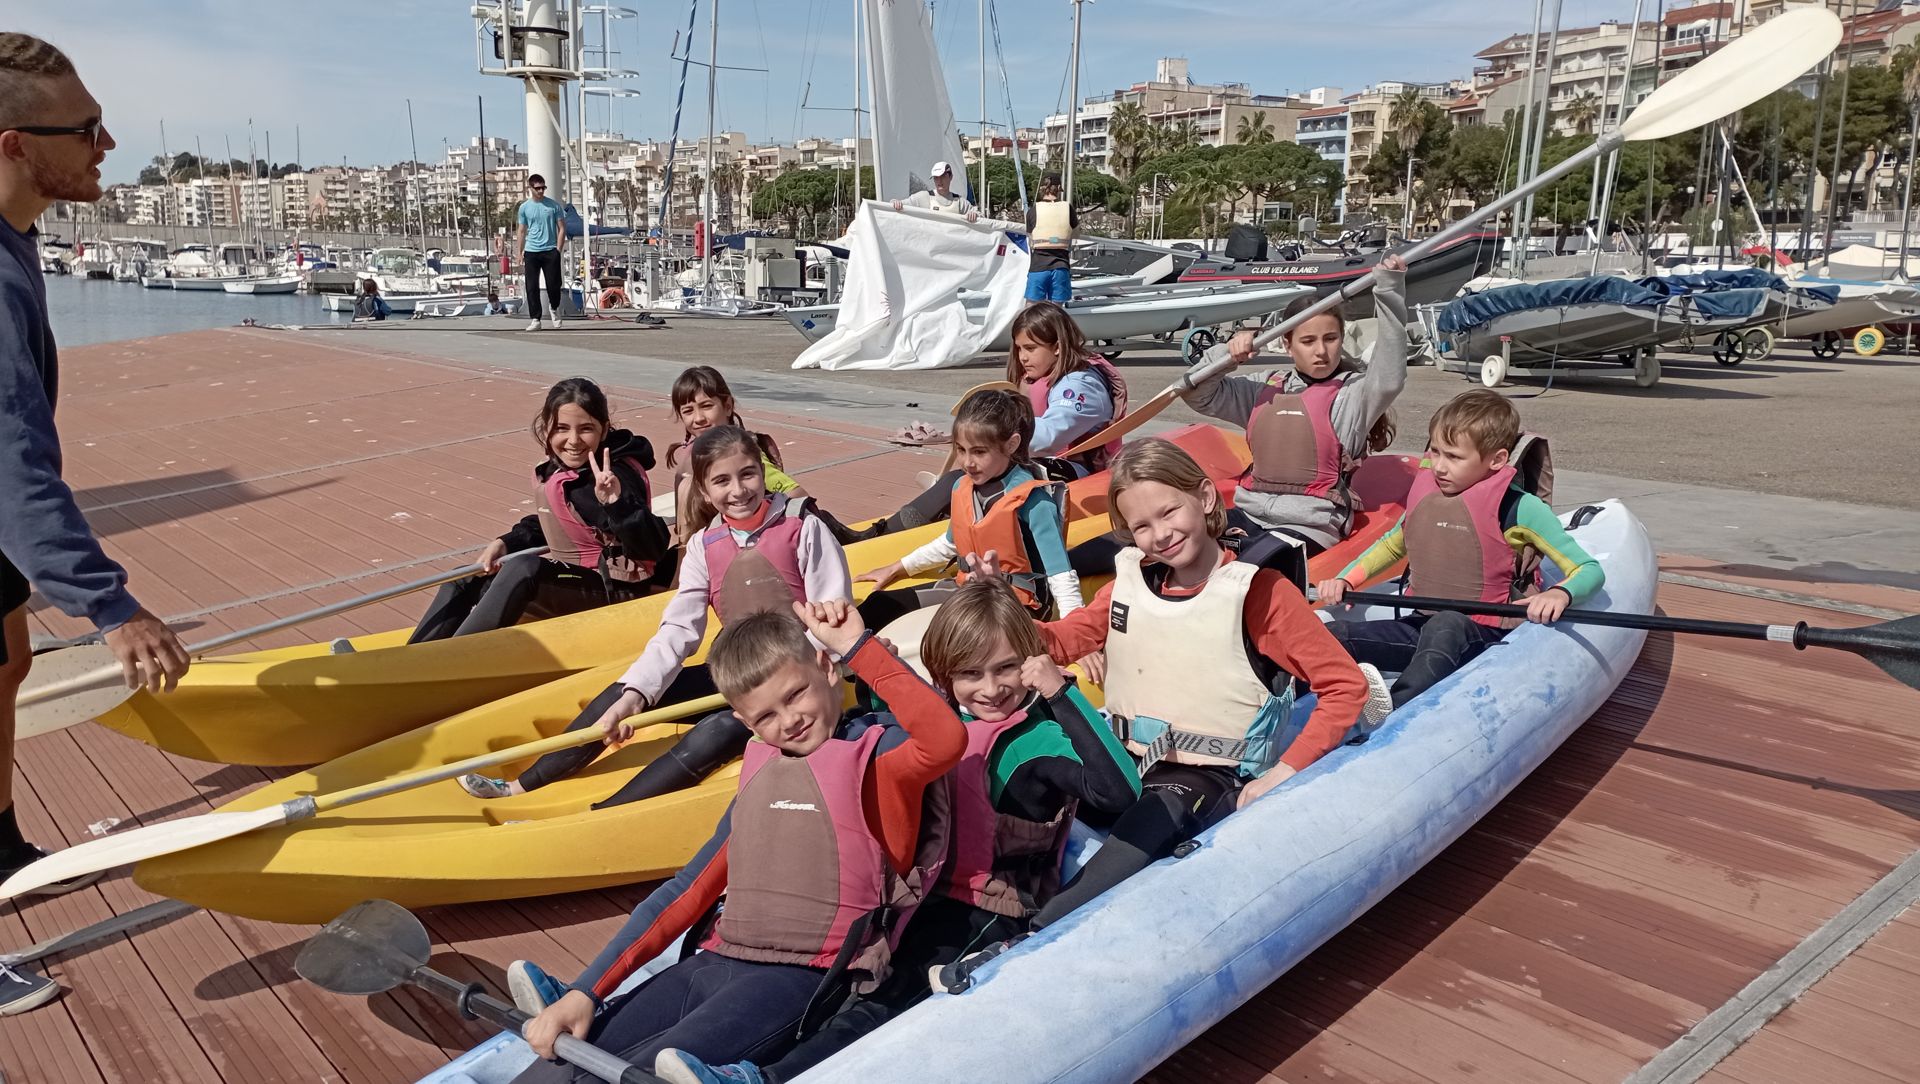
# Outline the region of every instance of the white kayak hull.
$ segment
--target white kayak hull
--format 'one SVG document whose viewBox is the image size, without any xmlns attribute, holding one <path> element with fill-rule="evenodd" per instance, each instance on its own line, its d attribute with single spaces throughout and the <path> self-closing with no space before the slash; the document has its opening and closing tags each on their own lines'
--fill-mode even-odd
<svg viewBox="0 0 1920 1084">
<path fill-rule="evenodd" d="M 1337 749 L 1259 802 L 1201 834 L 1192 854 L 1160 861 L 1080 911 L 1004 953 L 977 971 L 972 988 L 960 995 L 937 994 L 797 1080 L 806 1084 L 902 1079 L 947 1080 L 1004 1079 L 1009 1065 L 1029 1084 L 1097 1084 L 1138 1078 L 1241 1005 L 1366 911 L 1463 834 L 1541 763 L 1611 695 L 1637 659 L 1645 632 L 1614 628 L 1527 625 L 1389 719 L 1366 743 Z M 1642 526 L 1618 501 L 1610 501 L 1573 535 L 1606 568 L 1607 585 L 1586 607 L 1625 613 L 1651 613 L 1657 584 L 1656 556 Z M 533 1054 L 518 1038 L 500 1035 L 423 1080 L 421 1084 L 505 1084 L 532 1062 Z M 654 967 L 678 957 L 671 948 Z"/>
</svg>

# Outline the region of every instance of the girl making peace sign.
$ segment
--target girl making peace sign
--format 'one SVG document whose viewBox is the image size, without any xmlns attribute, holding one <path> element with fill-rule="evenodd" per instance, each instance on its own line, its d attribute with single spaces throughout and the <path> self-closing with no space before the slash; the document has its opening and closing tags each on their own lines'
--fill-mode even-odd
<svg viewBox="0 0 1920 1084">
<path fill-rule="evenodd" d="M 533 435 L 548 455 L 532 472 L 536 511 L 486 547 L 477 560 L 490 574 L 442 586 L 409 642 L 433 640 L 509 627 L 525 617 L 551 617 L 639 597 L 672 582 L 675 558 L 667 523 L 653 513 L 646 471 L 655 464 L 650 442 L 626 429 L 612 429 L 606 396 L 596 384 L 584 378 L 569 378 L 554 385 L 533 425 Z M 503 563 L 504 554 L 544 544 L 550 547 L 546 559 L 523 558 Z"/>
</svg>

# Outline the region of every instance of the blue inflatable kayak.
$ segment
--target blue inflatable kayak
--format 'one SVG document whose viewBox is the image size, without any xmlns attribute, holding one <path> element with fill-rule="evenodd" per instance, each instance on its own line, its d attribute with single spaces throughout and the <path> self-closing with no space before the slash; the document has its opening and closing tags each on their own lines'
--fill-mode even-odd
<svg viewBox="0 0 1920 1084">
<path fill-rule="evenodd" d="M 1363 745 L 1341 747 L 1256 803 L 1202 834 L 1190 855 L 1157 863 L 1071 917 L 1028 939 L 980 969 L 966 993 L 935 996 L 799 1079 L 806 1084 L 914 1078 L 929 1080 L 1000 1079 L 1009 1065 L 1022 1066 L 1022 1081 L 1096 1084 L 1137 1078 L 1231 1012 L 1376 903 L 1473 825 L 1548 756 L 1609 697 L 1635 662 L 1646 634 L 1600 627 L 1526 625 L 1392 717 Z M 1655 554 L 1640 522 L 1615 500 L 1570 529 L 1608 574 L 1606 588 L 1584 606 L 1618 612 L 1651 613 L 1657 580 Z M 503 1035 L 464 1055 L 421 1084 L 504 1084 L 533 1060 L 530 1049 Z M 993 1035 L 988 1045 L 961 1037 Z"/>
</svg>

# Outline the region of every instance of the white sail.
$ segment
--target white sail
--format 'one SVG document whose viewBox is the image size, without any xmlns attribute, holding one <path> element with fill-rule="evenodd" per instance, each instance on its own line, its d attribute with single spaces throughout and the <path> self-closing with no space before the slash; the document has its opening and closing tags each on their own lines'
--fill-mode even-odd
<svg viewBox="0 0 1920 1084">
<path fill-rule="evenodd" d="M 883 200 L 899 199 L 932 187 L 928 173 L 933 162 L 946 161 L 954 168 L 954 192 L 966 192 L 966 173 L 956 122 L 933 38 L 929 8 L 923 0 L 866 0 L 870 86 L 874 117 L 873 139 L 877 196 Z"/>
</svg>

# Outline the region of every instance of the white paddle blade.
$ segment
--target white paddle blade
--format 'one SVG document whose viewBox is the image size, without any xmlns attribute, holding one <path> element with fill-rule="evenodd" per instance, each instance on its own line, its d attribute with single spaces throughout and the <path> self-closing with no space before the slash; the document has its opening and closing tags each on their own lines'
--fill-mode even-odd
<svg viewBox="0 0 1920 1084">
<path fill-rule="evenodd" d="M 1705 125 L 1735 112 L 1794 82 L 1839 46 L 1843 31 L 1841 20 L 1828 10 L 1810 5 L 1790 5 L 1786 12 L 1748 31 L 1717 52 L 1660 87 L 1634 110 L 1621 127 L 1623 137 L 1633 141 L 1659 139 Z"/>
<path fill-rule="evenodd" d="M 893 645 L 896 655 L 923 679 L 931 682 L 932 678 L 921 658 L 920 648 L 927 631 L 939 608 L 936 604 L 913 611 L 891 622 L 877 632 L 877 637 Z"/>
<path fill-rule="evenodd" d="M 119 662 L 104 644 L 91 644 L 62 649 L 37 656 L 17 700 L 15 737 L 24 738 L 60 730 L 91 720 L 123 703 L 134 694 L 125 685 Z"/>
<path fill-rule="evenodd" d="M 37 889 L 89 873 L 131 865 L 148 858 L 185 850 L 286 823 L 290 816 L 284 804 L 263 809 L 240 812 L 219 812 L 150 825 L 67 848 L 34 862 L 0 884 L 0 900 L 10 899 Z"/>
</svg>

